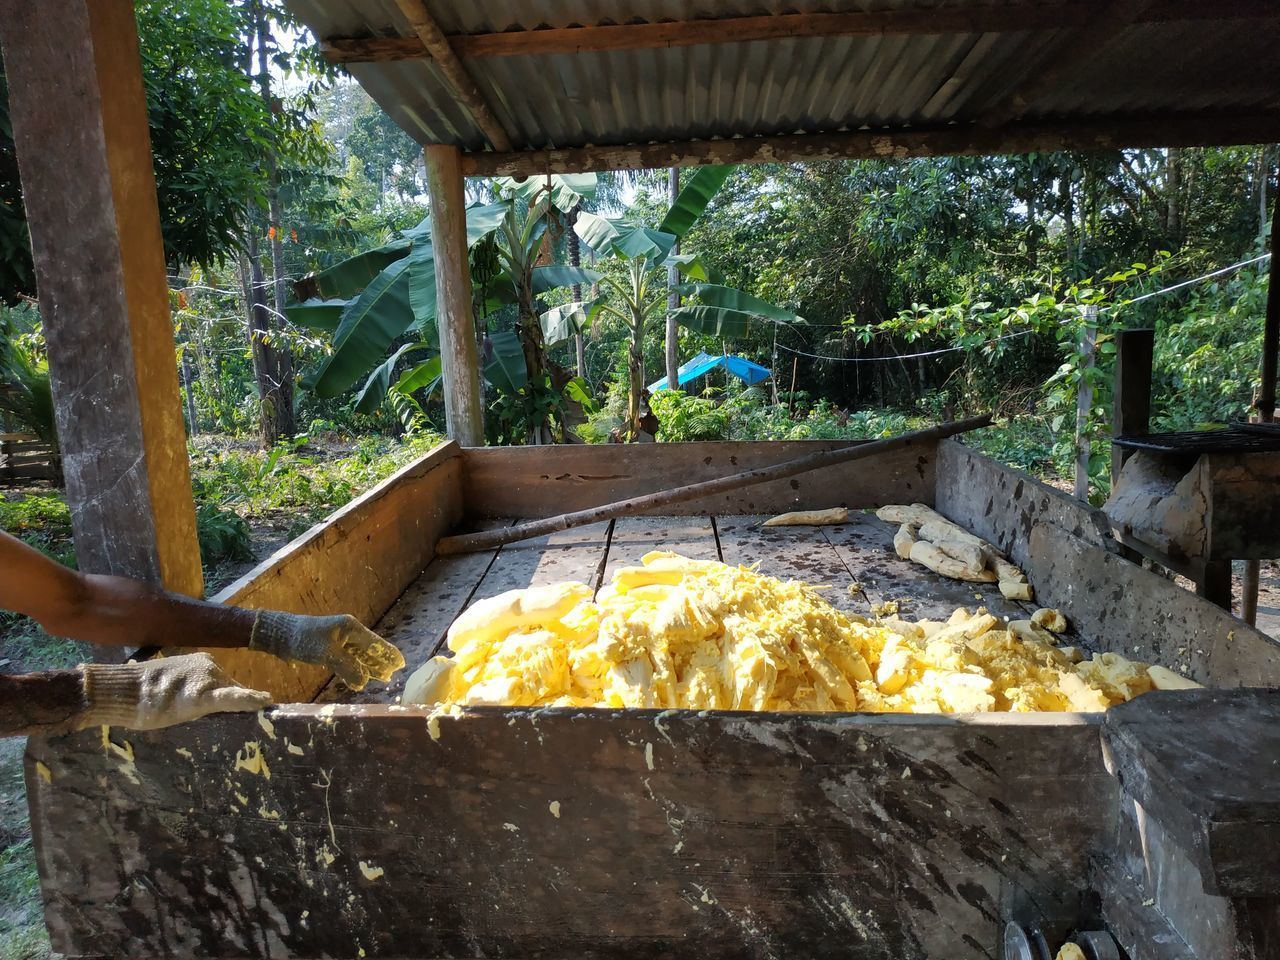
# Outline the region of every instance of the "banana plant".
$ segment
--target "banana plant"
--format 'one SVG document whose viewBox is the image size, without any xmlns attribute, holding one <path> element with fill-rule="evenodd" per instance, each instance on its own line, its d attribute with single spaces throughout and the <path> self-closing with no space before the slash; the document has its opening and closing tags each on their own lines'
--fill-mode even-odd
<svg viewBox="0 0 1280 960">
<path fill-rule="evenodd" d="M 720 283 L 721 278 L 700 254 L 672 254 L 675 244 L 687 234 L 733 170 L 732 166 L 703 166 L 688 181 L 656 228 L 627 218 L 609 219 L 589 213 L 580 213 L 575 228 L 580 240 L 601 256 L 616 258 L 625 268 L 621 279 L 607 275 L 599 282 L 613 297 L 577 307 L 581 316 L 604 315 L 615 318 L 629 329 L 627 430 L 632 437 L 637 431 L 645 379 L 643 364 L 644 337 L 651 322 L 667 313 L 666 266 L 674 265 L 687 282 L 676 287 L 677 291 L 694 299 L 670 312 L 680 325 L 693 331 L 725 337 L 742 337 L 753 321 L 764 320 L 785 323 L 804 323 L 803 317 Z"/>
<path fill-rule="evenodd" d="M 436 326 L 435 265 L 429 218 L 386 243 L 303 279 L 294 288 L 299 302 L 285 309 L 293 323 L 332 334 L 332 353 L 303 379 L 303 386 L 323 397 L 338 396 L 364 378 L 356 409 L 373 412 L 385 401 L 404 419 L 418 417 L 405 390 L 433 386 L 438 375 L 438 334 Z M 593 271 L 551 264 L 548 226 L 595 190 L 594 174 L 494 182 L 499 201 L 468 208 L 467 234 L 480 317 L 487 318 L 492 308 L 515 304 L 518 318 L 517 329 L 491 332 L 481 327 L 487 381 L 499 391 L 532 393 L 545 383 L 545 350 L 564 339 L 563 330 L 590 323 L 590 311 L 549 311 L 545 320 L 538 312 L 537 296 L 558 287 L 592 283 L 600 277 Z M 415 341 L 388 355 L 390 348 L 412 328 Z M 394 380 L 395 368 L 412 355 L 417 361 Z M 496 263 L 496 269 L 481 269 L 481 264 Z M 540 434 L 545 422 L 533 425 Z"/>
</svg>

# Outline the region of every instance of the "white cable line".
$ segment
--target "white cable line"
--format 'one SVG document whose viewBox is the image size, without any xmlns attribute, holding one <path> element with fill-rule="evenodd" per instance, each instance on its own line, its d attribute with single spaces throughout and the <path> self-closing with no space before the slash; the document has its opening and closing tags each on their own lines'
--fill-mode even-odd
<svg viewBox="0 0 1280 960">
<path fill-rule="evenodd" d="M 1125 302 L 1118 306 L 1127 306 L 1166 293 L 1183 288 L 1270 258 L 1272 254 L 1268 252 L 1252 259 L 1248 260 L 1222 268 L 1199 277 L 1181 282 L 1168 287 L 1139 296 Z"/>
</svg>

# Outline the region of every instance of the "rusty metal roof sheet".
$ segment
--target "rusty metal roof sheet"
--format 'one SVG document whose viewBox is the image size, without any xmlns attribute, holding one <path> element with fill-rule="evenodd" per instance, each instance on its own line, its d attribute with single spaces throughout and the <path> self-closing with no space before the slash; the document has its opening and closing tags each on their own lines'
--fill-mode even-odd
<svg viewBox="0 0 1280 960">
<path fill-rule="evenodd" d="M 972 32 L 904 32 L 872 36 L 806 36 L 635 49 L 463 58 L 464 65 L 517 150 L 545 151 L 594 145 L 643 144 L 713 138 L 790 135 L 987 123 L 993 118 L 1038 122 L 1097 123 L 1135 118 L 1280 115 L 1280 2 L 1267 8 L 1241 0 L 1206 0 L 1223 18 L 1206 15 L 1205 0 L 1156 0 L 1166 16 L 1117 23 L 1090 39 L 1075 22 L 1061 28 Z M 426 7 L 448 37 L 538 31 L 550 28 L 811 13 L 962 10 L 985 11 L 986 20 L 1029 7 L 1027 1 L 917 0 L 632 0 L 628 2 L 497 0 L 453 4 L 429 0 Z M 488 150 L 486 138 L 431 59 L 349 63 L 350 72 L 400 125 L 421 143 L 452 143 L 472 152 Z M 396 0 L 287 0 L 319 39 L 362 37 L 415 37 Z M 1039 9 L 1081 10 L 1079 0 L 1034 4 Z M 1021 107 L 1016 100 L 1030 88 L 1036 95 Z M 1035 90 L 1038 77 L 1053 80 Z"/>
</svg>

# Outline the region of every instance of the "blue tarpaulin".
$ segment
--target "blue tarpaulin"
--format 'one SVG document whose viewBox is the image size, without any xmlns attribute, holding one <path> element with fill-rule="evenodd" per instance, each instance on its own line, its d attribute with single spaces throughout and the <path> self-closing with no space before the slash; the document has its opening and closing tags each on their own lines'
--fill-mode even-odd
<svg viewBox="0 0 1280 960">
<path fill-rule="evenodd" d="M 725 367 L 729 373 L 744 381 L 749 386 L 767 379 L 772 373 L 769 369 L 735 355 L 708 355 L 704 351 L 679 367 L 678 382 L 682 386 L 689 382 L 705 375 L 717 367 Z M 666 376 L 648 386 L 650 393 L 669 388 Z"/>
</svg>

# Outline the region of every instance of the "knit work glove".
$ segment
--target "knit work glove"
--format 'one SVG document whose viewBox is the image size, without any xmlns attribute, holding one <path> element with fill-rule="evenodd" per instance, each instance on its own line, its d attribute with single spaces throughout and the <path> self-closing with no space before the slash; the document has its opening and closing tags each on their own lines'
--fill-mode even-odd
<svg viewBox="0 0 1280 960">
<path fill-rule="evenodd" d="M 158 729 L 198 719 L 213 713 L 258 711 L 271 704 L 271 694 L 241 686 L 224 673 L 208 653 L 197 653 L 126 664 L 86 664 L 81 667 L 86 708 L 77 718 L 80 729 L 103 725 L 140 730 Z"/>
<path fill-rule="evenodd" d="M 257 612 L 249 647 L 282 658 L 318 665 L 331 671 L 352 690 L 362 690 L 370 678 L 386 682 L 405 665 L 404 657 L 397 648 L 363 626 L 357 619 L 349 615 L 309 616 L 265 610 Z"/>
</svg>

